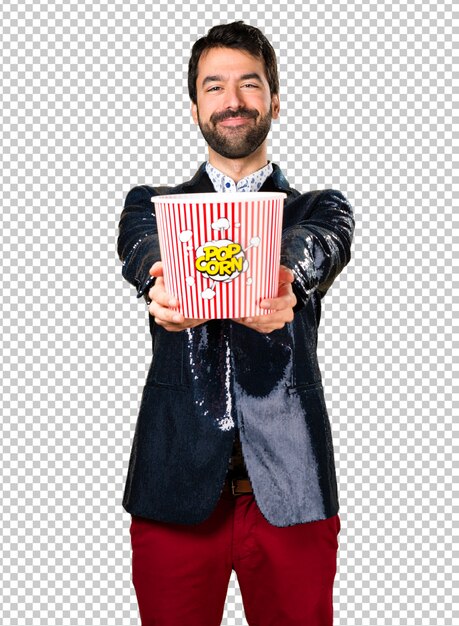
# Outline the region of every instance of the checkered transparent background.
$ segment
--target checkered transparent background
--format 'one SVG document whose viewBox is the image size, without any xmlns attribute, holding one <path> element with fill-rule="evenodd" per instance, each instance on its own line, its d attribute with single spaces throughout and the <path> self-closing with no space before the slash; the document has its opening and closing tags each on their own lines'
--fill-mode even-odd
<svg viewBox="0 0 459 626">
<path fill-rule="evenodd" d="M 133 626 L 140 623 L 131 575 L 130 517 L 120 505 L 141 390 L 150 360 L 147 310 L 123 276 L 116 252 L 117 225 L 125 195 L 136 184 L 174 184 L 190 178 L 207 155 L 205 144 L 190 116 L 185 72 L 192 43 L 215 24 L 241 19 L 262 29 L 277 49 L 281 83 L 281 117 L 273 125 L 268 155 L 299 191 L 331 187 L 341 189 L 356 209 L 356 228 L 352 260 L 324 299 L 319 352 L 335 444 L 342 526 L 335 594 L 336 626 L 450 625 L 459 623 L 457 560 L 457 470 L 453 471 L 453 441 L 458 429 L 457 346 L 458 283 L 457 160 L 453 155 L 453 107 L 457 102 L 457 56 L 452 46 L 459 24 L 450 2 L 289 3 L 281 7 L 248 0 L 230 11 L 226 4 L 207 1 L 183 8 L 182 2 L 71 2 L 2 2 L 2 386 L 2 591 L 0 613 L 3 626 Z M 233 571 L 222 624 L 246 625 L 239 587 Z"/>
</svg>

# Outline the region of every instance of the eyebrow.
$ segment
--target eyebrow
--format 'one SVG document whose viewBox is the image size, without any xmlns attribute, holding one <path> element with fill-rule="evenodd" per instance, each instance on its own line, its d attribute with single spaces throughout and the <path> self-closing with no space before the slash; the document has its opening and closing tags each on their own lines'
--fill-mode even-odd
<svg viewBox="0 0 459 626">
<path fill-rule="evenodd" d="M 203 88 L 207 83 L 212 82 L 216 82 L 223 81 L 224 77 L 220 75 L 210 75 L 212 76 L 208 76 L 203 80 L 202 85 Z M 259 74 L 254 72 L 252 73 L 243 74 L 239 79 L 240 80 L 256 79 L 261 82 L 262 82 L 262 80 Z"/>
</svg>

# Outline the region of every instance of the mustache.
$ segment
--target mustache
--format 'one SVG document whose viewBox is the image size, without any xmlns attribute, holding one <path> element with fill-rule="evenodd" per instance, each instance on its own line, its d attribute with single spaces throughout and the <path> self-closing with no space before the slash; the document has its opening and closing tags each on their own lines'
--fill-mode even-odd
<svg viewBox="0 0 459 626">
<path fill-rule="evenodd" d="M 251 118 L 255 119 L 258 115 L 258 111 L 253 111 L 246 109 L 239 109 L 236 111 L 223 111 L 225 112 L 215 114 L 211 116 L 211 120 L 214 124 L 223 121 L 227 119 L 240 117 L 243 118 Z"/>
</svg>

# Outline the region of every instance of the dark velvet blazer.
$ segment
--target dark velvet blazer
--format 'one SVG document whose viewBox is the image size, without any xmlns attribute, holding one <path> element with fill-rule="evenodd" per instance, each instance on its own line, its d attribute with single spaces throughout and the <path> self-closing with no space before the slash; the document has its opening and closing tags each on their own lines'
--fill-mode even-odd
<svg viewBox="0 0 459 626">
<path fill-rule="evenodd" d="M 245 461 L 257 504 L 269 523 L 281 527 L 327 518 L 336 514 L 339 508 L 332 438 L 317 357 L 317 338 L 322 298 L 350 259 L 354 225 L 353 210 L 346 198 L 337 190 L 330 189 L 301 193 L 291 188 L 279 167 L 273 163 L 273 171 L 259 191 L 285 191 L 281 263 L 292 269 L 295 277 L 293 288 L 298 301 L 293 321 L 268 334 L 260 333 L 230 320 L 212 320 L 192 329 L 170 333 L 149 319 L 152 342 L 152 359 L 144 386 L 132 444 L 123 500 L 124 509 L 133 515 L 171 523 L 196 524 L 210 517 L 221 495 L 235 435 L 238 428 Z M 174 187 L 135 186 L 127 195 L 119 223 L 118 252 L 124 277 L 137 288 L 137 296 L 146 298 L 152 281 L 148 271 L 160 254 L 152 197 L 157 194 L 215 192 L 203 163 L 191 180 Z"/>
</svg>

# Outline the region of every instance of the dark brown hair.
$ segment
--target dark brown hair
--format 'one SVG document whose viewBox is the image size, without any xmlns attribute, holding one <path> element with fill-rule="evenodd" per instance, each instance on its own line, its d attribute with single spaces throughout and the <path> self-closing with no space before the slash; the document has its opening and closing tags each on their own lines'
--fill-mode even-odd
<svg viewBox="0 0 459 626">
<path fill-rule="evenodd" d="M 188 90 L 191 101 L 197 105 L 197 93 L 196 84 L 199 60 L 203 52 L 212 48 L 230 48 L 242 50 L 264 61 L 266 76 L 270 89 L 271 96 L 279 93 L 279 82 L 276 57 L 273 47 L 261 31 L 257 28 L 246 24 L 241 20 L 234 23 L 218 25 L 211 28 L 206 35 L 195 42 L 193 46 L 188 68 Z"/>
</svg>

